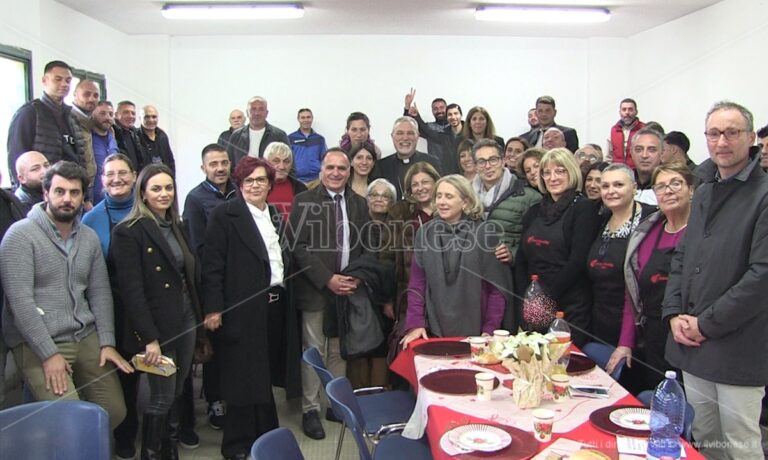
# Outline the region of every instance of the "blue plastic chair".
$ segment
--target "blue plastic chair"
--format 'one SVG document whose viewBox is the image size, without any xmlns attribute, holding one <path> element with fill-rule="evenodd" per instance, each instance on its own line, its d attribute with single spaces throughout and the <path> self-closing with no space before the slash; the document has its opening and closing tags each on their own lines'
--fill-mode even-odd
<svg viewBox="0 0 768 460">
<path fill-rule="evenodd" d="M 616 347 L 596 342 L 591 342 L 586 344 L 582 347 L 582 351 L 601 368 L 605 369 L 612 353 L 613 353 Z M 610 375 L 614 380 L 618 381 L 620 377 L 626 361 L 623 361 L 618 364 Z"/>
<path fill-rule="evenodd" d="M 326 387 L 326 392 L 332 404 L 333 409 L 343 420 L 352 433 L 357 444 L 361 460 L 407 459 L 411 460 L 432 459 L 431 452 L 425 438 L 414 440 L 395 435 L 383 437 L 374 446 L 373 456 L 369 451 L 365 435 L 365 417 L 350 384 L 349 380 L 345 377 L 340 377 L 331 381 Z"/>
<path fill-rule="evenodd" d="M 410 418 L 415 406 L 415 399 L 410 392 L 397 390 L 387 391 L 382 387 L 361 388 L 354 391 L 359 406 L 365 417 L 363 424 L 364 428 L 364 434 L 375 444 L 386 434 L 403 426 Z M 317 348 L 311 347 L 303 352 L 303 361 L 315 370 L 324 388 L 335 378 L 327 369 Z M 337 444 L 336 460 L 339 459 L 345 432 L 345 424 L 343 423 Z M 343 417 L 332 408 L 336 416 L 343 421 Z"/>
<path fill-rule="evenodd" d="M 695 416 L 695 412 L 692 406 L 686 401 L 683 432 L 683 436 L 688 442 L 692 442 L 692 425 Z M 650 408 L 654 394 L 654 390 L 646 390 L 636 395 L 637 399 L 647 407 Z"/>
<path fill-rule="evenodd" d="M 112 433 L 107 412 L 101 406 L 85 401 L 58 400 L 34 402 L 13 407 L 0 411 L 0 452 L 3 458 L 14 459 L 26 458 L 35 459 L 72 459 L 111 460 L 110 442 Z"/>
<path fill-rule="evenodd" d="M 251 450 L 251 456 L 252 460 L 273 460 L 277 459 L 284 460 L 304 460 L 304 457 L 292 432 L 288 428 L 280 427 L 263 434 L 253 444 Z"/>
</svg>

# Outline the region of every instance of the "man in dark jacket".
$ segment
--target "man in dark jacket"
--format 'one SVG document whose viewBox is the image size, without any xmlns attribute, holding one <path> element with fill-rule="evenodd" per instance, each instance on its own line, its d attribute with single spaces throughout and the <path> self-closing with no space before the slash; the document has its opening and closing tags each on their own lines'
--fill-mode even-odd
<svg viewBox="0 0 768 460">
<path fill-rule="evenodd" d="M 50 168 L 50 164 L 47 158 L 39 152 L 35 151 L 28 151 L 19 156 L 15 164 L 17 172 L 17 180 L 18 186 L 15 192 L 15 196 L 19 200 L 25 216 L 33 205 L 43 201 L 43 187 L 42 182 L 46 172 Z"/>
<path fill-rule="evenodd" d="M 682 370 L 688 400 L 694 408 L 693 434 L 706 458 L 750 460 L 763 459 L 759 421 L 761 403 L 768 380 L 768 343 L 764 334 L 768 328 L 768 299 L 764 294 L 768 270 L 768 175 L 759 166 L 752 115 L 746 108 L 731 102 L 719 102 L 708 112 L 705 131 L 710 158 L 695 171 L 705 182 L 695 191 L 686 233 L 674 254 L 661 316 L 670 323 L 671 333 L 667 343 L 665 357 L 671 365 Z"/>
<path fill-rule="evenodd" d="M 158 127 L 159 114 L 155 106 L 149 105 L 142 108 L 142 125 L 139 131 L 141 141 L 149 163 L 163 163 L 171 169 L 175 174 L 175 161 L 168 137 L 164 131 Z"/>
<path fill-rule="evenodd" d="M 51 165 L 61 160 L 72 161 L 85 167 L 84 151 L 85 147 L 82 133 L 76 121 L 71 114 L 72 107 L 62 102 L 69 93 L 72 77 L 71 66 L 61 61 L 52 61 L 45 65 L 42 82 L 43 96 L 25 104 L 13 115 L 8 134 L 8 163 L 11 179 L 15 184 L 17 180 L 15 166 L 16 159 L 25 152 L 34 150 L 43 154 Z"/>
<path fill-rule="evenodd" d="M 240 109 L 235 109 L 230 113 L 229 118 L 230 127 L 219 135 L 217 142 L 220 146 L 224 146 L 225 148 L 229 145 L 229 141 L 232 134 L 235 130 L 241 128 L 245 123 L 245 115 Z"/>
<path fill-rule="evenodd" d="M 147 156 L 135 125 L 136 117 L 136 108 L 134 102 L 125 100 L 118 103 L 115 114 L 115 126 L 114 124 L 115 137 L 120 151 L 130 158 L 136 171 L 140 171 L 148 163 Z"/>
<path fill-rule="evenodd" d="M 340 357 L 340 345 L 338 336 L 329 336 L 328 328 L 335 323 L 337 312 L 336 301 L 339 296 L 351 296 L 359 286 L 359 279 L 340 274 L 350 261 L 364 254 L 367 246 L 367 236 L 364 231 L 364 225 L 370 221 L 366 201 L 347 187 L 350 174 L 350 162 L 345 152 L 339 148 L 332 148 L 327 151 L 322 162 L 320 175 L 321 185 L 296 196 L 291 210 L 287 234 L 298 274 L 295 278 L 294 290 L 296 305 L 302 312 L 303 348 L 316 347 L 323 356 L 326 366 L 336 376 L 343 376 L 346 372 L 346 362 Z M 302 364 L 303 409 L 302 427 L 305 434 L 312 439 L 321 439 L 326 436 L 319 419 L 321 386 L 319 380 L 310 366 Z"/>
<path fill-rule="evenodd" d="M 249 124 L 238 129 L 233 132 L 226 147 L 233 169 L 241 158 L 247 155 L 255 157 L 263 157 L 264 149 L 272 142 L 281 142 L 290 145 L 287 134 L 281 129 L 267 123 L 268 110 L 267 101 L 263 97 L 255 96 L 248 101 L 248 108 Z"/>
<path fill-rule="evenodd" d="M 554 99 L 550 96 L 541 96 L 536 101 L 536 114 L 539 121 L 539 126 L 519 136 L 527 141 L 531 147 L 543 147 L 543 135 L 546 130 L 552 127 L 558 128 L 563 133 L 566 143 L 566 147 L 572 152 L 578 150 L 579 145 L 578 136 L 576 130 L 569 127 L 556 124 L 555 119 L 557 112 Z"/>
</svg>

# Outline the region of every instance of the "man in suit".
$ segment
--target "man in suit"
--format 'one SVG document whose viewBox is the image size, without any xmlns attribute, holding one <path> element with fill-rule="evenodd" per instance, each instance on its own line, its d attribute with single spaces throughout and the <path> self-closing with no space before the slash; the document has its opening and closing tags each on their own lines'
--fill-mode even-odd
<svg viewBox="0 0 768 460">
<path fill-rule="evenodd" d="M 557 112 L 554 99 L 550 96 L 540 96 L 536 101 L 536 116 L 539 122 L 539 126 L 530 130 L 530 131 L 519 136 L 527 140 L 531 147 L 543 147 L 543 135 L 548 129 L 553 127 L 557 128 L 562 132 L 566 142 L 566 146 L 571 152 L 575 152 L 578 148 L 579 144 L 578 137 L 576 130 L 572 128 L 556 124 L 555 119 Z"/>
<path fill-rule="evenodd" d="M 347 186 L 350 174 L 350 161 L 341 148 L 331 148 L 326 153 L 322 162 L 320 174 L 321 186 L 296 195 L 289 218 L 288 238 L 293 252 L 296 269 L 299 273 L 295 278 L 294 293 L 297 308 L 302 311 L 302 340 L 304 349 L 314 347 L 319 349 L 329 370 L 336 376 L 346 375 L 346 362 L 341 358 L 339 338 L 325 335 L 336 325 L 336 302 L 339 297 L 352 295 L 359 286 L 359 279 L 340 274 L 350 261 L 362 255 L 367 249 L 364 227 L 370 220 L 365 199 L 356 194 Z M 312 439 L 321 439 L 326 436 L 319 418 L 321 384 L 311 367 L 302 364 L 302 411 L 302 427 L 305 434 Z"/>
</svg>

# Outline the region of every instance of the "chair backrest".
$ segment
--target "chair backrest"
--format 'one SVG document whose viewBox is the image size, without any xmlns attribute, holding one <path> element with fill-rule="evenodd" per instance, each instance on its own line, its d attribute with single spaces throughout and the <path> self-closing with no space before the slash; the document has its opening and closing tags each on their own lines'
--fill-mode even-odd
<svg viewBox="0 0 768 460">
<path fill-rule="evenodd" d="M 692 424 L 695 417 L 695 412 L 692 406 L 686 401 L 683 432 L 683 437 L 690 442 L 692 441 Z M 636 396 L 639 401 L 644 405 L 649 408 L 651 407 L 651 403 L 654 395 L 654 390 L 645 390 Z"/>
<path fill-rule="evenodd" d="M 331 402 L 334 412 L 343 419 L 346 425 L 352 432 L 358 447 L 361 460 L 371 460 L 371 456 L 366 443 L 364 432 L 364 420 L 356 397 L 349 381 L 346 377 L 338 377 L 330 382 L 326 387 L 326 392 Z"/>
<path fill-rule="evenodd" d="M 582 347 L 582 351 L 600 367 L 600 368 L 605 369 L 610 358 L 615 348 L 611 346 L 596 342 L 591 342 L 586 344 Z M 610 375 L 614 380 L 618 381 L 621 375 L 625 362 L 621 361 L 615 368 Z"/>
<path fill-rule="evenodd" d="M 303 352 L 303 361 L 314 369 L 320 380 L 323 387 L 326 387 L 334 377 L 330 371 L 324 365 L 322 358 L 318 349 L 314 347 L 310 347 Z"/>
<path fill-rule="evenodd" d="M 283 427 L 279 427 L 261 435 L 253 444 L 251 450 L 251 456 L 252 460 L 272 460 L 276 459 L 285 460 L 304 460 L 304 457 L 292 432 L 288 429 Z"/>
<path fill-rule="evenodd" d="M 90 460 L 111 460 L 110 442 L 112 434 L 107 412 L 96 404 L 84 401 L 59 400 L 34 402 L 13 407 L 0 411 L 0 448 L 3 458 L 86 458 Z"/>
</svg>

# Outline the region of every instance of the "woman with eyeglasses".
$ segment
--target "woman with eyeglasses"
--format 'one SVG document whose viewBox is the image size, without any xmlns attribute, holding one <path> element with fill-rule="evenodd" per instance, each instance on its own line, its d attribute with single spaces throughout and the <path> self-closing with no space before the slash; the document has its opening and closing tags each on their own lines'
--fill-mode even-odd
<svg viewBox="0 0 768 460">
<path fill-rule="evenodd" d="M 585 261 L 591 245 L 599 229 L 600 223 L 595 204 L 581 194 L 582 180 L 580 169 L 571 152 L 564 148 L 554 148 L 541 158 L 539 188 L 544 197 L 541 203 L 532 207 L 524 217 L 521 243 L 516 254 L 515 273 L 516 294 L 522 299 L 533 275 L 537 275 L 543 291 L 556 303 L 556 307 L 565 312 L 565 318 L 572 327 L 572 337 L 577 346 L 586 343 L 591 311 L 591 291 Z M 554 318 L 554 312 L 546 309 L 539 311 L 522 311 L 527 329 L 545 330 Z"/>
<path fill-rule="evenodd" d="M 669 328 L 661 320 L 661 305 L 664 295 L 674 250 L 686 231 L 694 189 L 694 177 L 686 165 L 682 163 L 670 163 L 657 167 L 652 176 L 652 188 L 658 199 L 659 210 L 640 223 L 629 238 L 623 272 L 626 285 L 626 292 L 619 345 L 607 364 L 608 373 L 623 359 L 630 365 L 633 356 L 647 364 L 647 366 L 636 366 L 641 377 L 639 390 L 654 388 L 664 377 L 663 372 L 671 368 L 664 358 L 666 344 Z"/>
<path fill-rule="evenodd" d="M 221 448 L 223 458 L 245 458 L 253 442 L 262 434 L 279 426 L 272 385 L 284 387 L 288 398 L 300 395 L 300 344 L 298 316 L 287 296 L 285 285 L 289 256 L 281 241 L 283 222 L 279 211 L 267 202 L 268 194 L 275 183 L 276 175 L 271 163 L 262 158 L 244 157 L 237 164 L 232 175 L 239 192 L 238 197 L 221 204 L 212 211 L 206 231 L 203 263 L 204 327 L 218 336 L 216 351 L 219 355 L 221 393 L 227 405 Z"/>
<path fill-rule="evenodd" d="M 653 206 L 642 204 L 635 201 L 636 184 L 633 171 L 623 163 L 614 163 L 605 168 L 602 173 L 600 182 L 601 198 L 606 211 L 603 215 L 603 225 L 588 254 L 586 268 L 592 291 L 591 332 L 593 336 L 591 340 L 616 346 L 619 342 L 622 320 L 625 286 L 623 270 L 624 260 L 629 236 L 648 215 L 657 209 Z"/>
<path fill-rule="evenodd" d="M 498 234 L 492 226 L 482 220 L 482 204 L 468 181 L 460 175 L 450 175 L 439 179 L 435 187 L 435 204 L 437 216 L 417 231 L 408 294 L 408 307 L 405 325 L 406 334 L 401 341 L 404 349 L 412 341 L 432 335 L 439 337 L 490 335 L 501 326 L 506 306 L 505 293 L 511 289 L 511 274 L 507 268 L 497 262 L 494 253 L 499 241 Z"/>
<path fill-rule="evenodd" d="M 162 164 L 150 164 L 141 171 L 136 182 L 133 205 L 128 216 L 113 229 L 109 256 L 114 267 L 120 299 L 125 311 L 124 349 L 131 354 L 144 353 L 143 362 L 150 366 L 159 366 L 163 356 L 171 358 L 176 364 L 176 373 L 170 376 L 147 374 L 149 389 L 149 402 L 145 410 L 142 429 L 141 458 L 178 458 L 178 437 L 179 433 L 178 404 L 186 377 L 190 371 L 194 350 L 199 333 L 200 305 L 197 295 L 197 273 L 195 256 L 187 241 L 177 209 L 176 183 L 171 169 Z"/>
</svg>

